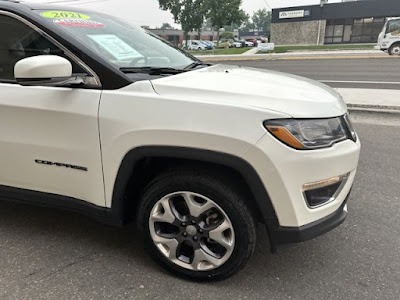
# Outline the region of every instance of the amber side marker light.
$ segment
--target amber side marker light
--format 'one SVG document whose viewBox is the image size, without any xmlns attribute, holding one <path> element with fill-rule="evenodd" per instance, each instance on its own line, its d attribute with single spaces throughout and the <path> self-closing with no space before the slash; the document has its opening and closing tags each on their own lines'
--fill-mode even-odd
<svg viewBox="0 0 400 300">
<path fill-rule="evenodd" d="M 305 147 L 284 127 L 272 126 L 266 126 L 267 130 L 279 140 L 284 143 L 296 149 L 305 149 Z"/>
<path fill-rule="evenodd" d="M 328 179 L 315 182 L 311 183 L 304 184 L 303 187 L 303 191 L 306 191 L 321 188 L 331 185 L 333 185 L 344 180 L 348 178 L 348 174 L 347 174 L 340 176 L 336 176 Z"/>
</svg>

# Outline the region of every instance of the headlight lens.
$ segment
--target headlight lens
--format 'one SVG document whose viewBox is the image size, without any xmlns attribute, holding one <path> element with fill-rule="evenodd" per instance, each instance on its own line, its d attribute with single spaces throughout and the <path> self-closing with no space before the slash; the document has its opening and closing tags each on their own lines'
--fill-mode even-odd
<svg viewBox="0 0 400 300">
<path fill-rule="evenodd" d="M 345 120 L 345 117 L 336 117 L 338 118 L 320 119 L 283 119 L 266 121 L 264 125 L 270 133 L 282 142 L 296 149 L 303 150 L 307 150 L 324 148 L 332 146 L 333 144 L 350 138 L 354 140 Z"/>
</svg>

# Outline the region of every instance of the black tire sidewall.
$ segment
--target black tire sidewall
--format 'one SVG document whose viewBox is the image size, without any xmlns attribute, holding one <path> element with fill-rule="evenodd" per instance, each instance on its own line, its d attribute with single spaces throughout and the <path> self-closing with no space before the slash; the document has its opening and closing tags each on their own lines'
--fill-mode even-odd
<svg viewBox="0 0 400 300">
<path fill-rule="evenodd" d="M 239 193 L 233 190 L 227 185 L 214 178 L 191 174 L 170 174 L 153 180 L 145 190 L 141 202 L 138 212 L 138 225 L 141 232 L 146 248 L 158 262 L 168 270 L 183 277 L 199 280 L 218 280 L 223 279 L 232 275 L 241 269 L 246 263 L 254 250 L 255 238 L 255 224 L 250 212 L 244 204 Z M 215 269 L 207 271 L 194 271 L 183 268 L 169 261 L 158 249 L 150 236 L 149 223 L 150 212 L 158 201 L 167 195 L 179 191 L 189 191 L 203 195 L 212 200 L 220 206 L 229 218 L 233 226 L 235 235 L 235 245 L 234 250 L 230 258 L 221 266 Z"/>
<path fill-rule="evenodd" d="M 400 47 L 400 44 L 393 44 L 389 49 L 388 51 L 389 55 L 396 55 L 392 52 L 395 47 Z"/>
</svg>

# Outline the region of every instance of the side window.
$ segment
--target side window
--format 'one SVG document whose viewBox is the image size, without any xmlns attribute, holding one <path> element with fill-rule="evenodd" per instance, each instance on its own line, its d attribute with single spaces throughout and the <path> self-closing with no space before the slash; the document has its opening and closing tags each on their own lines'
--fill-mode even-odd
<svg viewBox="0 0 400 300">
<path fill-rule="evenodd" d="M 46 38 L 36 31 L 18 20 L 8 16 L 0 15 L 0 82 L 15 82 L 14 73 L 14 65 L 20 60 L 28 57 L 40 55 L 58 55 L 68 59 L 64 54 L 64 52 Z M 73 66 L 73 73 L 85 73 L 85 71 L 76 64 L 70 60 Z"/>
</svg>

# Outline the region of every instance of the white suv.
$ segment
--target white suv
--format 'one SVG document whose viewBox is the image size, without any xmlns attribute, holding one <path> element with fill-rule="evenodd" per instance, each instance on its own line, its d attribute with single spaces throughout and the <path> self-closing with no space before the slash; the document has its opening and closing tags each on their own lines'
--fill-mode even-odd
<svg viewBox="0 0 400 300">
<path fill-rule="evenodd" d="M 347 108 L 340 95 L 325 85 L 300 77 L 269 71 L 222 65 L 209 66 L 139 27 L 133 27 L 115 18 L 94 12 L 0 0 L 0 151 L 0 198 L 23 201 L 82 212 L 105 222 L 120 225 L 136 220 L 147 251 L 167 269 L 184 277 L 200 280 L 223 279 L 239 271 L 249 259 L 255 247 L 257 222 L 267 227 L 272 252 L 284 245 L 307 240 L 329 231 L 343 222 L 347 213 L 346 203 L 353 183 L 359 158 L 360 144 L 347 116 Z"/>
</svg>

